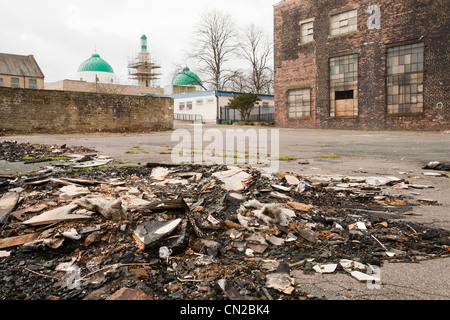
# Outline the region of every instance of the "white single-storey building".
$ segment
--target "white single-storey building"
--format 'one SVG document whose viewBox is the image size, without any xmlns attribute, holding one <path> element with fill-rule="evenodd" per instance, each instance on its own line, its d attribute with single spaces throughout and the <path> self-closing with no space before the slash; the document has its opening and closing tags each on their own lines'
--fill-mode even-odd
<svg viewBox="0 0 450 320">
<path fill-rule="evenodd" d="M 175 120 L 182 121 L 209 123 L 222 123 L 226 121 L 237 122 L 241 121 L 240 111 L 236 110 L 229 110 L 226 106 L 233 98 L 243 93 L 212 90 L 213 91 L 201 91 L 170 95 L 168 97 L 174 98 L 174 108 Z M 252 112 L 250 119 L 251 122 L 270 122 L 274 120 L 274 95 L 258 95 L 259 101 Z"/>
<path fill-rule="evenodd" d="M 226 106 L 233 98 L 244 93 L 213 90 L 209 91 L 205 90 L 200 78 L 186 66 L 182 71 L 173 78 L 171 85 L 165 87 L 165 96 L 174 99 L 174 120 L 191 122 L 214 123 L 241 122 L 241 116 L 239 111 L 235 110 L 229 110 Z M 257 95 L 260 100 L 252 112 L 249 121 L 254 122 L 270 122 L 274 120 L 274 95 Z"/>
</svg>

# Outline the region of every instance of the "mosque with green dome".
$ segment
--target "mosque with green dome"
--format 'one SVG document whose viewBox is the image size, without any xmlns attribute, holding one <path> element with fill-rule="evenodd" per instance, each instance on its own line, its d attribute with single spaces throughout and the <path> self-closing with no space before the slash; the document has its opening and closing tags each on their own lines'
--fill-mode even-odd
<svg viewBox="0 0 450 320">
<path fill-rule="evenodd" d="M 82 63 L 79 67 L 75 77 L 77 80 L 89 82 L 95 82 L 117 84 L 117 79 L 114 73 L 114 71 L 110 64 L 100 57 L 100 56 L 96 51 L 91 57 Z"/>
<path fill-rule="evenodd" d="M 120 84 L 112 66 L 95 51 L 90 57 L 81 63 L 75 73 L 73 78 L 49 83 L 45 83 L 45 88 L 49 90 L 77 91 L 84 92 L 94 92 L 118 94 L 131 95 L 162 95 L 165 90 L 155 83 L 160 74 L 155 71 L 161 67 L 156 64 L 151 62 L 149 53 L 147 50 L 147 36 L 143 35 L 141 38 L 141 50 L 138 56 L 133 59 L 133 61 L 128 63 L 128 68 L 134 70 L 129 73 L 130 79 L 134 79 L 136 83 L 130 84 Z"/>
<path fill-rule="evenodd" d="M 171 95 L 172 94 L 177 94 L 193 92 L 203 91 L 203 85 L 201 80 L 198 75 L 193 72 L 186 66 L 185 68 L 172 79 L 171 85 L 165 87 L 165 94 Z"/>
</svg>

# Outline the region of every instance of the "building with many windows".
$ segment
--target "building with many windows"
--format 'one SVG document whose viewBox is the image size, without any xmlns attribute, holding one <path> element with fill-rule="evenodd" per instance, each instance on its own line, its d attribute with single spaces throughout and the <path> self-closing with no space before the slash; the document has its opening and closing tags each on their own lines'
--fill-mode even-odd
<svg viewBox="0 0 450 320">
<path fill-rule="evenodd" d="M 26 56 L 22 55 L 0 53 L 0 87 L 35 89 L 44 89 L 44 75 L 35 59 L 33 55 Z"/>
<path fill-rule="evenodd" d="M 448 12 L 444 8 L 448 1 L 414 0 L 379 1 L 367 0 L 289 0 L 274 5 L 275 87 L 275 114 L 277 125 L 285 127 L 309 128 L 390 129 L 424 129 L 435 130 L 448 129 L 450 125 L 449 54 L 450 24 Z"/>
</svg>

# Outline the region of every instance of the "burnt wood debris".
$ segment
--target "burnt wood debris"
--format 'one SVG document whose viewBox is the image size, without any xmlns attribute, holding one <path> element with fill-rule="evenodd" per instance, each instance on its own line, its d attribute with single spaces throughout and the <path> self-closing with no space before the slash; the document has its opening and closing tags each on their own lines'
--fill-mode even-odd
<svg viewBox="0 0 450 320">
<path fill-rule="evenodd" d="M 376 266 L 380 267 L 387 262 L 413 262 L 448 257 L 450 253 L 450 232 L 425 225 L 403 221 L 402 217 L 410 213 L 412 207 L 423 204 L 413 197 L 390 195 L 390 191 L 400 188 L 415 190 L 432 186 L 415 185 L 406 179 L 385 176 L 373 177 L 305 175 L 286 172 L 268 173 L 260 168 L 235 166 L 204 166 L 189 164 L 171 165 L 157 164 L 123 167 L 114 164 L 113 160 L 98 155 L 95 151 L 80 147 L 35 145 L 10 141 L 0 143 L 0 161 L 49 161 L 50 166 L 31 173 L 0 176 L 0 298 L 6 300 L 111 300 L 123 298 L 133 300 L 224 300 L 321 299 L 305 294 L 291 273 L 297 269 L 306 274 L 325 273 L 340 273 L 348 275 L 348 281 L 372 281 L 377 279 L 369 271 Z M 446 168 L 430 163 L 435 168 Z"/>
</svg>

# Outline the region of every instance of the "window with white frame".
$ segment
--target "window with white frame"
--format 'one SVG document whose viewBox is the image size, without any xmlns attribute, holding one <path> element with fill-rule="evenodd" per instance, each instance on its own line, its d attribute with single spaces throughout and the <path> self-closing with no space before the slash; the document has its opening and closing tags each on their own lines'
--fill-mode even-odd
<svg viewBox="0 0 450 320">
<path fill-rule="evenodd" d="M 187 102 L 186 105 L 186 109 L 188 110 L 192 110 L 193 108 L 193 103 L 191 102 Z"/>
<path fill-rule="evenodd" d="M 181 110 L 185 110 L 185 103 L 184 102 L 180 102 L 179 104 L 179 108 L 180 112 Z"/>
<path fill-rule="evenodd" d="M 306 20 L 302 22 L 300 22 L 301 38 L 301 43 L 306 43 L 310 42 L 314 40 L 314 20 Z"/>
<path fill-rule="evenodd" d="M 196 101 L 196 105 L 198 106 L 202 106 L 203 104 L 203 99 L 199 99 L 197 100 Z"/>
<path fill-rule="evenodd" d="M 305 118 L 310 117 L 311 111 L 311 88 L 304 88 L 302 89 L 296 89 L 288 91 L 288 108 L 289 118 Z"/>
<path fill-rule="evenodd" d="M 345 34 L 351 32 L 357 31 L 357 9 L 351 10 L 331 15 L 330 20 L 330 33 L 332 36 L 336 35 Z"/>
</svg>

